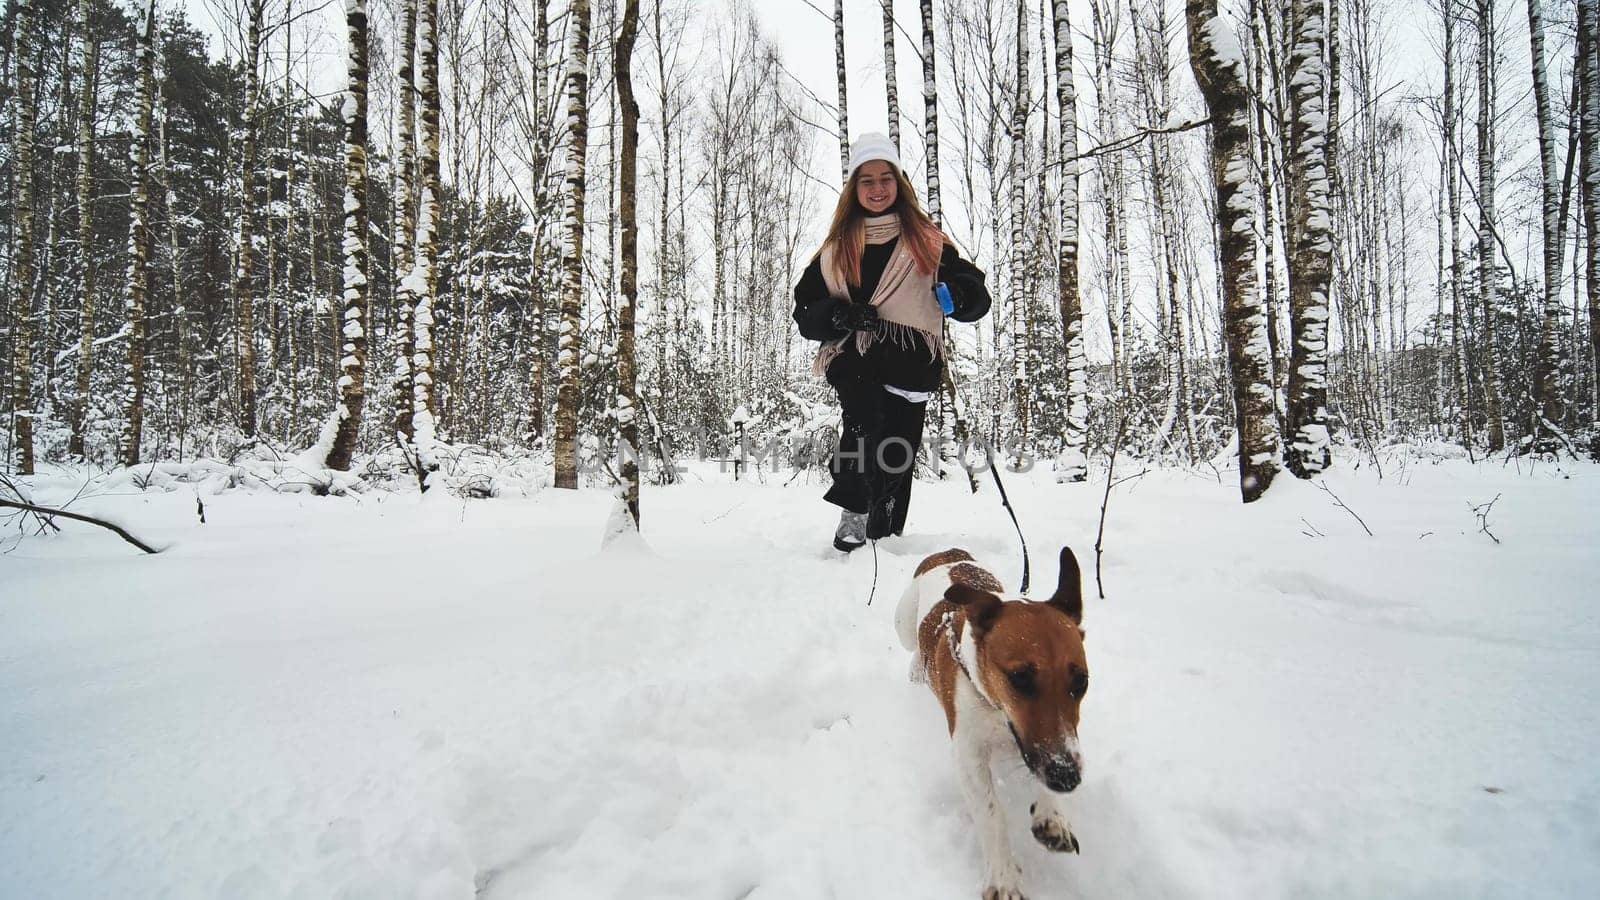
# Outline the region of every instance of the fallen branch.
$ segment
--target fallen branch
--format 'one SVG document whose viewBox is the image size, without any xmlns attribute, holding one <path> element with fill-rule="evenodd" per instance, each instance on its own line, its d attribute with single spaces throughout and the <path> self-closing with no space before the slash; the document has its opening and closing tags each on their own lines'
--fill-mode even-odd
<svg viewBox="0 0 1600 900">
<path fill-rule="evenodd" d="M 1487 523 L 1489 514 L 1501 495 L 1497 494 L 1492 500 L 1484 504 L 1472 505 L 1469 501 L 1469 506 L 1478 519 L 1480 526 L 1480 532 L 1486 534 L 1497 544 L 1502 543 L 1489 529 Z"/>
<path fill-rule="evenodd" d="M 1376 536 L 1356 512 L 1347 505 L 1329 488 L 1321 481 L 1316 482 L 1318 488 L 1329 495 L 1340 508 L 1344 509 L 1351 514 L 1366 532 L 1370 536 Z"/>
<path fill-rule="evenodd" d="M 162 552 L 141 541 L 116 524 L 90 516 L 59 509 L 39 506 L 29 503 L 0 498 L 0 507 L 17 509 L 43 517 L 59 516 L 96 525 L 111 530 L 128 542 L 150 555 Z"/>
</svg>

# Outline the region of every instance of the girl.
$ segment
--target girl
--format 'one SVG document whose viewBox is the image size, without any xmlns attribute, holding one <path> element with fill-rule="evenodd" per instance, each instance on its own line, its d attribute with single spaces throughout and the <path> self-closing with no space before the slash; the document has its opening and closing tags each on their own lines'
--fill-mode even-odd
<svg viewBox="0 0 1600 900">
<path fill-rule="evenodd" d="M 866 133 L 854 141 L 845 186 L 838 201 L 827 238 L 795 288 L 794 318 L 803 337 L 822 342 L 812 371 L 824 375 L 839 395 L 842 411 L 842 433 L 830 466 L 834 482 L 824 498 L 843 509 L 833 545 L 846 553 L 869 540 L 903 532 L 910 497 L 913 464 L 920 446 L 926 403 L 938 389 L 944 370 L 943 317 L 969 322 L 979 320 L 991 306 L 983 272 L 959 256 L 954 246 L 921 208 L 892 143 L 882 134 Z"/>
</svg>

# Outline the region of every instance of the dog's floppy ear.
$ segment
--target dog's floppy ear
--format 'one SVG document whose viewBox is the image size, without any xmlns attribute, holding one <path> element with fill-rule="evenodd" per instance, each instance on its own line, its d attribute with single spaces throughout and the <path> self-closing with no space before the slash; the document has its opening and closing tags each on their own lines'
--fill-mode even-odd
<svg viewBox="0 0 1600 900">
<path fill-rule="evenodd" d="M 1081 625 L 1082 620 L 1083 602 L 1081 587 L 1081 575 L 1078 562 L 1070 547 L 1063 546 L 1060 556 L 1060 572 L 1057 589 L 1047 602 L 1063 611 L 1076 623 Z"/>
<path fill-rule="evenodd" d="M 966 609 L 968 624 L 976 631 L 982 631 L 987 629 L 999 612 L 1003 601 L 998 596 L 983 590 L 960 584 L 953 584 L 945 593 L 945 599 Z"/>
</svg>

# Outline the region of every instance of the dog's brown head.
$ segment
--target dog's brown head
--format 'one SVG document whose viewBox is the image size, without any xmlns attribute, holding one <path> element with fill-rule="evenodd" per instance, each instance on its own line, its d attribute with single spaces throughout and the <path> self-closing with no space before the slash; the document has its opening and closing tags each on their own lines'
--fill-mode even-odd
<svg viewBox="0 0 1600 900">
<path fill-rule="evenodd" d="M 1080 783 L 1082 763 L 1077 734 L 1081 703 L 1088 687 L 1088 671 L 1083 639 L 1081 578 L 1078 564 L 1070 548 L 1061 549 L 1061 570 L 1056 592 L 1044 603 L 1003 600 L 994 593 L 968 584 L 954 583 L 945 598 L 966 608 L 966 620 L 976 658 L 964 660 L 983 694 L 1004 712 L 1025 764 L 1051 791 L 1072 791 Z"/>
</svg>

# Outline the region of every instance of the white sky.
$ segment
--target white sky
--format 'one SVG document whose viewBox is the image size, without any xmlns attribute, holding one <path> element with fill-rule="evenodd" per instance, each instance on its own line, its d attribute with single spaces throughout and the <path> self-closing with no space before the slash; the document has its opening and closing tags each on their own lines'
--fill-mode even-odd
<svg viewBox="0 0 1600 900">
<path fill-rule="evenodd" d="M 832 104 L 836 98 L 833 29 L 831 21 L 803 0 L 750 0 L 766 36 L 782 49 L 787 68 L 812 91 Z M 882 45 L 882 21 L 879 0 L 848 0 L 845 4 L 848 75 L 852 131 L 887 130 Z M 296 56 L 309 49 L 312 59 L 311 89 L 317 93 L 333 92 L 343 86 L 344 4 L 338 0 L 293 0 L 297 10 L 312 10 L 298 29 Z M 903 112 L 913 117 L 901 127 L 919 128 L 921 119 L 920 20 L 917 0 L 896 0 L 895 13 L 904 32 L 898 35 L 896 52 Z M 228 14 L 238 0 L 177 0 L 185 5 L 192 23 L 211 37 L 213 53 L 224 53 L 236 39 L 228 35 L 237 20 Z M 831 16 L 832 0 L 815 0 L 816 5 Z M 720 0 L 701 0 L 708 6 L 722 7 Z"/>
<path fill-rule="evenodd" d="M 1436 94 L 1441 76 L 1438 46 L 1438 14 L 1433 0 L 1368 0 L 1377 18 L 1380 42 L 1378 82 L 1385 103 Z M 765 35 L 781 49 L 787 69 L 815 95 L 832 105 L 837 98 L 830 0 L 747 0 Z M 1501 39 L 1499 143 L 1505 158 L 1500 171 L 1503 185 L 1524 178 L 1537 161 L 1532 139 L 1525 10 L 1520 3 L 1500 0 Z M 876 0 L 845 0 L 851 133 L 887 130 L 880 3 Z M 297 9 L 312 10 L 295 36 L 297 56 L 308 51 L 311 89 L 328 95 L 343 87 L 344 4 L 335 0 L 293 0 Z M 1436 138 L 1418 106 L 1412 116 L 1415 177 L 1409 279 L 1418 292 L 1433 281 L 1431 198 L 1437 176 Z M 921 122 L 920 15 L 917 0 L 893 0 L 900 27 L 896 47 L 907 168 L 921 169 Z M 1525 274 L 1532 270 L 1531 243 L 1535 191 L 1502 189 L 1502 225 Z M 1570 57 L 1570 4 L 1557 2 L 1547 12 L 1553 93 L 1566 90 Z M 1167 0 L 1172 33 L 1173 83 L 1184 103 L 1192 106 L 1194 90 L 1184 51 L 1182 6 L 1175 0 Z M 216 37 L 233 18 L 226 12 L 241 0 L 159 0 L 185 3 L 196 26 L 213 33 L 213 50 L 223 49 Z M 813 176 L 825 185 L 838 183 L 836 138 L 819 133 Z M 1073 0 L 1079 60 L 1088 60 L 1085 2 Z M 1089 80 L 1080 74 L 1079 89 L 1088 106 L 1080 108 L 1080 124 L 1092 123 L 1093 107 Z M 373 0 L 375 21 L 388 22 L 394 0 Z M 1474 37 L 1465 26 L 1456 40 L 1469 62 Z M 940 158 L 947 176 L 960 165 L 947 148 Z M 725 0 L 700 0 L 711 15 L 726 9 Z M 946 210 L 958 228 L 961 214 L 946 196 Z M 1355 115 L 1355 99 L 1346 91 L 1345 120 Z M 1474 73 L 1465 65 L 1461 77 L 1470 89 Z M 949 59 L 939 59 L 940 71 L 948 71 Z M 1475 102 L 1470 96 L 1468 114 L 1475 114 Z M 1029 12 L 1037 16 L 1037 0 Z"/>
</svg>

